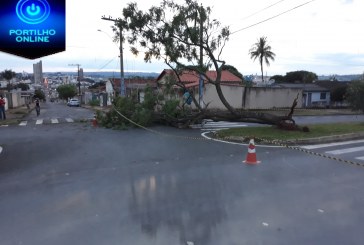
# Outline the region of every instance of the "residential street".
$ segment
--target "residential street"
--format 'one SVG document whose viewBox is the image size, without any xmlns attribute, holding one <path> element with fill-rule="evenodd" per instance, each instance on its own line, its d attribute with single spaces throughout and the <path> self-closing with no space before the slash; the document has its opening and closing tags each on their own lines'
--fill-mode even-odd
<svg viewBox="0 0 364 245">
<path fill-rule="evenodd" d="M 165 136 L 140 129 L 120 131 L 92 127 L 90 122 L 80 123 L 76 119 L 73 123 L 15 125 L 1 128 L 0 179 L 0 236 L 2 245 L 25 244 L 33 245 L 82 244 L 114 244 L 157 245 L 186 244 L 190 245 L 261 244 L 364 244 L 362 229 L 364 222 L 364 197 L 361 193 L 364 186 L 364 168 L 285 148 L 256 146 L 256 154 L 261 163 L 256 165 L 248 165 L 242 162 L 246 157 L 248 151 L 246 146 L 201 139 L 201 130 L 183 130 L 166 127 L 152 127 L 155 131 L 162 132 Z M 362 151 L 347 150 L 340 153 L 335 150 L 364 147 L 363 140 L 340 145 L 323 146 L 303 149 L 335 156 L 348 160 L 364 163 Z M 54 104 L 40 113 L 45 119 L 60 118 L 83 118 L 92 115 L 92 111 L 81 108 L 71 108 Z M 36 115 L 31 115 L 26 119 L 30 122 L 36 122 Z"/>
</svg>

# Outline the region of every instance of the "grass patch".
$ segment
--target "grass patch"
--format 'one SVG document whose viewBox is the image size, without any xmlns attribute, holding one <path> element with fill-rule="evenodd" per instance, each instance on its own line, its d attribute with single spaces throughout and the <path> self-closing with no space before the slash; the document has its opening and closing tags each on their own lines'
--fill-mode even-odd
<svg viewBox="0 0 364 245">
<path fill-rule="evenodd" d="M 19 122 L 19 120 L 17 119 L 8 119 L 4 120 L 0 120 L 0 125 L 9 125 L 18 124 Z"/>
<path fill-rule="evenodd" d="M 294 110 L 294 112 L 293 116 L 314 116 L 335 115 L 361 115 L 360 111 L 354 111 L 350 109 L 340 109 L 342 108 L 334 109 L 309 109 L 299 108 Z M 277 108 L 279 109 L 255 110 L 250 110 L 250 111 L 263 113 L 267 113 L 279 116 L 283 116 L 288 114 L 291 110 L 287 108 Z"/>
<path fill-rule="evenodd" d="M 11 114 L 24 115 L 30 113 L 27 111 L 15 111 Z"/>
<path fill-rule="evenodd" d="M 364 132 L 364 123 L 337 123 L 333 124 L 321 124 L 309 125 L 310 132 L 294 131 L 288 131 L 279 129 L 274 126 L 262 127 L 253 127 L 235 128 L 224 130 L 219 131 L 215 134 L 220 138 L 237 136 L 240 137 L 254 137 L 261 138 L 269 140 L 289 140 L 304 139 L 321 137 L 326 136 L 340 135 L 344 134 Z"/>
</svg>

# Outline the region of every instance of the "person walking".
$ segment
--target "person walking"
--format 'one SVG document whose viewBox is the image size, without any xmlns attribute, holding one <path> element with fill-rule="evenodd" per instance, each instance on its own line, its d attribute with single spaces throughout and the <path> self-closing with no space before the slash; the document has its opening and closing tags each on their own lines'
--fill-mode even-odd
<svg viewBox="0 0 364 245">
<path fill-rule="evenodd" d="M 0 117 L 1 119 L 6 120 L 5 107 L 6 102 L 3 96 L 4 95 L 0 95 Z"/>
<path fill-rule="evenodd" d="M 38 117 L 40 114 L 40 102 L 38 98 L 35 100 L 35 107 L 37 115 Z"/>
</svg>

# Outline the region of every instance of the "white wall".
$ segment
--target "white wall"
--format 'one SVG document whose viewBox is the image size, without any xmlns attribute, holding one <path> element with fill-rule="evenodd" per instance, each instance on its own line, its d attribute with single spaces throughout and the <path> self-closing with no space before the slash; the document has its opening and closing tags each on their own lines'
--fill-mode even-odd
<svg viewBox="0 0 364 245">
<path fill-rule="evenodd" d="M 247 88 L 242 86 L 238 86 L 222 85 L 222 91 L 226 99 L 233 108 L 239 109 L 243 108 L 248 109 L 258 109 L 281 108 L 287 108 L 291 106 L 294 100 L 298 94 L 297 108 L 302 108 L 302 89 L 296 89 L 261 87 L 255 87 Z M 208 107 L 210 109 L 226 109 L 220 100 L 217 93 L 214 85 L 208 84 L 205 85 L 204 94 L 203 100 L 205 104 L 209 104 Z M 246 97 L 244 101 L 244 90 L 247 89 L 246 93 Z M 198 93 L 196 93 L 196 99 L 198 102 Z"/>
<path fill-rule="evenodd" d="M 222 90 L 223 93 L 226 99 L 232 107 L 237 108 L 241 108 L 242 106 L 242 95 L 244 90 L 244 86 L 231 86 L 227 85 L 225 86 L 221 86 Z M 217 93 L 216 88 L 214 85 L 210 84 L 206 84 L 205 87 L 204 91 L 203 100 L 206 105 L 209 104 L 207 108 L 214 109 L 226 109 L 225 107 L 220 100 Z M 196 98 L 198 102 L 198 93 L 196 97 Z"/>
<path fill-rule="evenodd" d="M 294 100 L 298 94 L 297 108 L 301 108 L 302 102 L 302 89 L 282 88 L 258 87 L 252 87 L 250 88 L 246 88 L 247 90 L 244 108 L 249 109 L 258 109 L 281 108 L 286 108 L 291 106 Z"/>
</svg>

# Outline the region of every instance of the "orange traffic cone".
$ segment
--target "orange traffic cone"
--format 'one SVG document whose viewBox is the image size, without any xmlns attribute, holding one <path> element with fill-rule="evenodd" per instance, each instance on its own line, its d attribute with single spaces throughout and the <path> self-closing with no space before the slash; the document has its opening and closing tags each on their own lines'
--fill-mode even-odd
<svg viewBox="0 0 364 245">
<path fill-rule="evenodd" d="M 92 120 L 92 123 L 93 127 L 97 127 L 98 126 L 96 116 L 96 114 Z"/>
<path fill-rule="evenodd" d="M 260 163 L 262 161 L 257 161 L 256 154 L 255 146 L 254 141 L 254 139 L 251 139 L 249 143 L 248 152 L 246 159 L 246 160 L 242 161 L 245 163 L 252 165 Z"/>
</svg>

